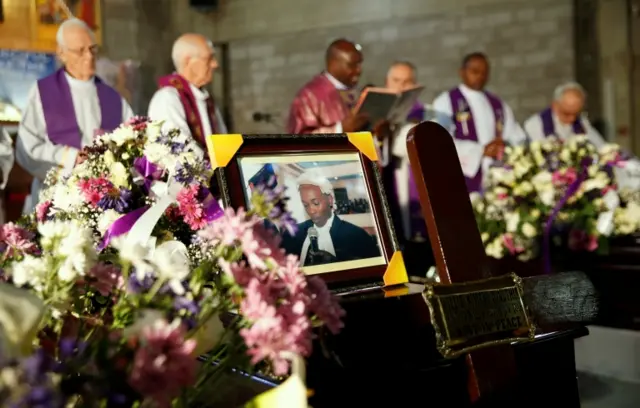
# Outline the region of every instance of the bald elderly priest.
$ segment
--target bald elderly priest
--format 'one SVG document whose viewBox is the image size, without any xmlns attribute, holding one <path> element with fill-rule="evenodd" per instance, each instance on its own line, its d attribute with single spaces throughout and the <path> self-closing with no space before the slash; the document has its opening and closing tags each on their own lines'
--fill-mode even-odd
<svg viewBox="0 0 640 408">
<path fill-rule="evenodd" d="M 574 135 L 584 135 L 598 148 L 605 144 L 606 142 L 596 129 L 592 127 L 587 117 L 582 114 L 586 99 L 586 93 L 582 86 L 574 82 L 570 82 L 559 86 L 555 89 L 551 106 L 541 112 L 530 117 L 524 124 L 524 129 L 528 136 L 529 140 L 541 140 L 547 137 L 554 136 L 564 141 Z"/>
<path fill-rule="evenodd" d="M 167 126 L 178 127 L 185 134 L 191 136 L 205 150 L 205 136 L 213 134 L 227 134 L 227 129 L 219 110 L 216 106 L 212 97 L 205 88 L 212 80 L 214 72 L 218 65 L 212 43 L 202 35 L 189 33 L 179 37 L 174 43 L 172 51 L 172 58 L 176 72 L 161 78 L 158 82 L 159 89 L 154 95 L 149 105 L 148 114 L 152 120 L 166 120 Z"/>
<path fill-rule="evenodd" d="M 363 58 L 360 46 L 344 39 L 340 39 L 331 43 L 326 52 L 325 60 L 326 64 L 325 71 L 317 75 L 298 92 L 291 106 L 287 126 L 287 132 L 293 134 L 318 133 L 332 133 L 353 132 L 363 130 L 367 124 L 367 118 L 362 115 L 355 115 L 350 112 L 357 100 L 355 88 L 358 82 L 362 69 Z"/>
<path fill-rule="evenodd" d="M 30 196 L 26 200 L 24 209 L 25 213 L 31 212 L 37 203 L 40 189 L 48 170 L 58 167 L 62 171 L 70 171 L 76 163 L 80 150 L 85 146 L 91 144 L 96 133 L 113 131 L 119 124 L 133 116 L 133 112 L 128 104 L 116 91 L 94 75 L 97 50 L 97 46 L 93 32 L 81 19 L 69 19 L 60 25 L 56 38 L 58 46 L 57 53 L 64 67 L 53 74 L 38 81 L 30 92 L 27 105 L 19 127 L 16 148 L 16 161 L 34 177 Z"/>
</svg>

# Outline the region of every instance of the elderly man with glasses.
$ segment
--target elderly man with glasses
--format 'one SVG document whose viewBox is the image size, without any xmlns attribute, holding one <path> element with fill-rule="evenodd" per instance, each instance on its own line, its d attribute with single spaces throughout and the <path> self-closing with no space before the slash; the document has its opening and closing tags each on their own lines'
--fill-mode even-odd
<svg viewBox="0 0 640 408">
<path fill-rule="evenodd" d="M 57 54 L 64 67 L 51 75 L 39 80 L 31 90 L 18 132 L 16 147 L 16 161 L 29 173 L 34 177 L 30 197 L 25 201 L 24 213 L 30 213 L 37 203 L 40 189 L 48 171 L 56 167 L 61 173 L 70 171 L 82 158 L 81 151 L 83 147 L 90 144 L 97 133 L 112 131 L 134 115 L 128 103 L 112 88 L 95 76 L 96 56 L 98 49 L 93 32 L 81 19 L 68 19 L 60 25 L 56 38 L 58 46 Z"/>
</svg>

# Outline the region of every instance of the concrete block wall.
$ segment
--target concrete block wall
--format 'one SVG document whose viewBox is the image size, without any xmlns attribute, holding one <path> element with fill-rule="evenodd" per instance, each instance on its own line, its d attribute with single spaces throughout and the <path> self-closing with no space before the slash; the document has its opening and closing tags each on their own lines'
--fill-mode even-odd
<svg viewBox="0 0 640 408">
<path fill-rule="evenodd" d="M 427 87 L 422 99 L 427 103 L 440 92 L 457 84 L 457 71 L 462 55 L 472 51 L 484 51 L 490 56 L 492 63 L 491 89 L 503 97 L 512 107 L 520 121 L 545 106 L 555 85 L 574 76 L 573 29 L 573 0 L 539 0 L 533 3 L 522 0 L 387 0 L 327 0 L 321 3 L 311 0 L 220 0 L 221 8 L 214 14 L 204 14 L 188 8 L 186 0 L 105 0 L 106 44 L 109 55 L 115 58 L 139 58 L 146 67 L 145 95 L 151 95 L 156 77 L 170 70 L 170 48 L 172 40 L 181 33 L 189 31 L 201 32 L 216 41 L 228 41 L 230 52 L 231 109 L 236 132 L 279 132 L 281 127 L 252 121 L 253 112 L 269 112 L 282 124 L 286 119 L 289 104 L 299 87 L 323 68 L 323 54 L 328 42 L 339 37 L 347 37 L 361 43 L 364 49 L 365 61 L 362 83 L 382 84 L 388 64 L 397 59 L 408 59 L 418 66 L 419 81 Z"/>
</svg>

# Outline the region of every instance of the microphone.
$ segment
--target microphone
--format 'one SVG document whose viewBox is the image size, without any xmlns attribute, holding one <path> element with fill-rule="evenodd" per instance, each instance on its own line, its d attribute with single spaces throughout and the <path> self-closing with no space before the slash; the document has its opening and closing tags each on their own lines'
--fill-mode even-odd
<svg viewBox="0 0 640 408">
<path fill-rule="evenodd" d="M 319 251 L 318 244 L 318 233 L 315 227 L 310 227 L 307 232 L 307 235 L 310 241 L 311 250 L 314 252 L 318 252 Z"/>
<path fill-rule="evenodd" d="M 253 121 L 255 122 L 259 122 L 263 121 L 264 122 L 271 123 L 272 119 L 272 115 L 268 113 L 256 112 L 254 112 L 252 116 Z"/>
</svg>

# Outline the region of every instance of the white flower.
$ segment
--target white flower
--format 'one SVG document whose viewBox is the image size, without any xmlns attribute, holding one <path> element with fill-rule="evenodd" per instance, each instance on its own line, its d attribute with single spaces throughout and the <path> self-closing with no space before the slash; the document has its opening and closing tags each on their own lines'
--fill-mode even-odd
<svg viewBox="0 0 640 408">
<path fill-rule="evenodd" d="M 10 269 L 10 273 L 14 284 L 19 287 L 30 285 L 37 291 L 41 291 L 46 280 L 51 265 L 48 264 L 46 258 L 38 258 L 27 254 L 22 260 L 11 265 Z"/>
<path fill-rule="evenodd" d="M 515 212 L 516 213 L 509 213 L 505 215 L 506 227 L 506 231 L 509 232 L 515 232 L 518 230 L 518 226 L 520 221 L 520 217 L 519 213 Z"/>
<path fill-rule="evenodd" d="M 115 221 L 119 219 L 123 215 L 112 209 L 108 209 L 101 214 L 98 220 L 97 227 L 99 232 L 104 235 L 107 230 Z"/>
<path fill-rule="evenodd" d="M 529 238 L 533 238 L 537 236 L 537 230 L 531 223 L 527 222 L 522 225 L 522 232 L 525 237 Z"/>
<path fill-rule="evenodd" d="M 607 174 L 601 171 L 592 178 L 588 179 L 583 183 L 582 188 L 584 192 L 596 189 L 602 189 L 609 185 L 609 179 Z"/>
<path fill-rule="evenodd" d="M 157 143 L 152 143 L 146 145 L 144 149 L 144 154 L 149 161 L 162 167 L 167 169 L 171 169 L 175 167 L 176 159 L 175 155 L 172 154 L 169 146 L 163 144 Z M 171 165 L 167 165 L 168 162 Z"/>
<path fill-rule="evenodd" d="M 147 124 L 146 129 L 146 137 L 148 142 L 156 142 L 159 137 L 161 134 L 161 130 L 163 123 L 163 121 L 152 121 Z"/>
<path fill-rule="evenodd" d="M 58 183 L 53 188 L 53 203 L 56 208 L 60 210 L 70 212 L 84 203 L 84 197 L 82 193 L 75 183 Z"/>
<path fill-rule="evenodd" d="M 131 140 L 136 140 L 136 134 L 131 126 L 121 126 L 113 131 L 110 136 L 111 141 L 113 141 L 117 146 L 121 146 Z"/>
<path fill-rule="evenodd" d="M 184 288 L 182 284 L 183 280 L 188 277 L 191 271 L 187 247 L 182 243 L 178 241 L 169 241 L 160 245 L 151 252 L 149 261 L 153 263 L 159 279 L 166 281 L 175 294 L 180 295 L 184 293 Z"/>
<path fill-rule="evenodd" d="M 129 172 L 125 166 L 120 162 L 114 162 L 109 168 L 109 181 L 116 187 L 125 187 L 125 188 L 129 186 Z"/>
<path fill-rule="evenodd" d="M 41 246 L 47 251 L 47 255 L 54 257 L 60 263 L 57 271 L 58 277 L 63 281 L 68 282 L 86 274 L 95 263 L 97 255 L 93 245 L 93 239 L 91 231 L 87 228 L 81 226 L 76 220 L 72 221 L 52 221 L 38 225 L 38 230 L 41 235 Z"/>
<path fill-rule="evenodd" d="M 485 248 L 486 254 L 491 257 L 498 259 L 501 259 L 503 256 L 503 247 L 502 243 L 501 238 L 498 237 L 488 244 Z"/>
<path fill-rule="evenodd" d="M 495 167 L 491 168 L 489 173 L 491 181 L 497 184 L 503 184 L 508 186 L 512 186 L 515 182 L 515 176 L 514 172 L 505 168 L 501 167 Z"/>
<path fill-rule="evenodd" d="M 139 280 L 143 280 L 148 272 L 152 271 L 151 266 L 146 261 L 149 253 L 149 249 L 148 247 L 137 242 L 130 242 L 127 240 L 126 235 L 116 237 L 110 241 L 110 245 L 114 248 L 118 250 L 120 259 L 132 265 L 136 270 L 136 278 Z"/>
</svg>

